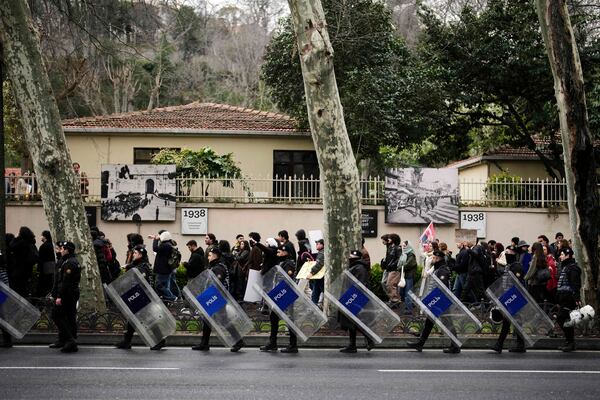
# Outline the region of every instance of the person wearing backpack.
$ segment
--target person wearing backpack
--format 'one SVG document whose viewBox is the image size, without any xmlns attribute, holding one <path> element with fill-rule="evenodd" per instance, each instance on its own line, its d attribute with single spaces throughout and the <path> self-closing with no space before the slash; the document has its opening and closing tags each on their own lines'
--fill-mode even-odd
<svg viewBox="0 0 600 400">
<path fill-rule="evenodd" d="M 153 250 L 156 254 L 154 264 L 153 271 L 156 275 L 155 289 L 158 295 L 165 300 L 171 301 L 175 301 L 176 297 L 171 290 L 171 277 L 174 270 L 172 267 L 176 261 L 177 255 L 173 254 L 176 248 L 173 246 L 170 232 L 164 231 L 158 235 L 149 235 L 148 238 L 153 240 Z M 180 252 L 179 254 L 179 261 L 180 259 Z"/>
</svg>

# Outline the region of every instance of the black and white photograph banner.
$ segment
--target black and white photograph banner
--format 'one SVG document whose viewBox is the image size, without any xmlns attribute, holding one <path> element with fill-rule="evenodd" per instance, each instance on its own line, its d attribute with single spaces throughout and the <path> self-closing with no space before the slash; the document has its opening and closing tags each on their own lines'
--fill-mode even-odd
<svg viewBox="0 0 600 400">
<path fill-rule="evenodd" d="M 111 221 L 174 221 L 176 217 L 176 165 L 139 165 L 117 164 L 103 164 L 101 168 L 101 192 L 102 220 Z"/>
<path fill-rule="evenodd" d="M 385 203 L 386 207 L 385 222 L 392 224 L 422 224 L 432 222 L 436 224 L 450 224 L 457 223 L 459 219 L 458 201 L 459 197 L 458 182 L 458 170 L 454 168 L 444 168 L 440 169 L 428 168 L 403 168 L 401 169 L 386 169 L 385 190 Z"/>
</svg>

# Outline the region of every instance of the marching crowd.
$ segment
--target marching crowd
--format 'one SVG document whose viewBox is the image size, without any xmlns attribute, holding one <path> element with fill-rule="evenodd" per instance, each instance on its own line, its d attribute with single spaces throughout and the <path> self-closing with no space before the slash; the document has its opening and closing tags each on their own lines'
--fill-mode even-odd
<svg viewBox="0 0 600 400">
<path fill-rule="evenodd" d="M 165 301 L 175 301 L 181 298 L 176 271 L 182 264 L 188 281 L 210 268 L 237 301 L 243 302 L 250 270 L 259 271 L 264 275 L 277 264 L 293 279 L 307 261 L 313 261 L 308 278 L 317 275 L 324 266 L 324 240 L 317 240 L 313 251 L 303 229 L 296 232 L 297 248 L 292 242 L 287 231 L 283 230 L 262 242 L 260 233 L 238 234 L 232 246 L 227 240 L 218 240 L 211 232 L 204 237 L 204 249 L 193 239 L 185 243 L 190 253 L 189 259 L 181 264 L 181 253 L 169 232 L 163 231 L 148 236 L 155 258 L 152 267 L 148 257 L 149 246 L 141 235 L 133 233 L 127 235 L 128 248 L 123 268 L 109 239 L 94 226 L 91 232 L 102 283 L 110 283 L 123 272 L 135 268 L 153 285 L 158 295 Z M 557 304 L 559 308 L 557 321 L 565 333 L 564 351 L 574 351 L 574 328 L 565 326 L 570 311 L 580 305 L 581 271 L 575 262 L 570 243 L 558 232 L 552 244 L 543 234 L 531 245 L 515 236 L 507 246 L 493 240 L 476 243 L 464 242 L 458 243 L 455 257 L 446 243 L 433 240 L 422 244 L 422 275 L 434 274 L 449 287 L 457 298 L 466 303 L 485 301 L 484 289 L 507 271 L 511 271 L 527 288 L 537 303 Z M 53 303 L 52 318 L 58 329 L 58 340 L 50 346 L 65 352 L 77 352 L 77 328 L 76 317 L 81 269 L 76 257 L 75 245 L 69 241 L 53 244 L 50 232 L 44 231 L 41 236 L 42 245 L 37 249 L 34 233 L 28 227 L 21 227 L 18 236 L 6 235 L 7 251 L 0 263 L 0 279 L 23 297 L 48 297 Z M 416 251 L 409 241 L 401 241 L 399 235 L 393 233 L 381 236 L 387 254 L 380 264 L 383 271 L 381 284 L 389 299 L 388 305 L 393 309 L 404 303 L 403 313 L 412 315 L 414 308 L 408 292 L 413 289 L 419 273 Z M 362 247 L 350 251 L 348 270 L 361 282 L 369 288 L 371 273 L 371 260 L 363 241 Z M 355 353 L 358 327 L 347 318 L 340 314 L 339 324 L 349 332 L 350 342 L 341 352 Z M 270 311 L 271 331 L 268 342 L 260 351 L 276 351 L 280 316 Z M 316 304 L 323 302 L 324 278 L 310 280 L 311 300 Z M 433 326 L 433 321 L 428 319 L 418 340 L 408 343 L 420 352 Z M 209 350 L 210 324 L 204 323 L 201 343 L 191 348 L 202 351 Z M 505 318 L 500 336 L 493 350 L 500 353 L 511 324 Z M 118 348 L 129 349 L 135 328 L 129 324 L 123 340 L 117 344 Z M 289 345 L 279 351 L 295 354 L 298 350 L 295 333 L 290 330 Z M 509 351 L 525 352 L 524 338 L 517 334 L 517 345 Z M 3 330 L 3 347 L 12 347 L 12 338 Z M 443 351 L 456 354 L 461 350 L 454 345 Z M 237 351 L 245 345 L 241 339 L 231 350 Z M 164 340 L 151 349 L 158 350 L 166 344 Z M 367 350 L 373 348 L 373 342 L 367 338 Z M 33 266 L 38 265 L 35 283 Z"/>
</svg>

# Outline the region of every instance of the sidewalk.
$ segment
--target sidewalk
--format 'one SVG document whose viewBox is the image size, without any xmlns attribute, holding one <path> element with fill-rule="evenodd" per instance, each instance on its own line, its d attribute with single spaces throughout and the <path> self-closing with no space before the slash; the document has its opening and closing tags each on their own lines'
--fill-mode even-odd
<svg viewBox="0 0 600 400">
<path fill-rule="evenodd" d="M 347 345 L 348 340 L 347 336 L 313 336 L 305 343 L 300 343 L 300 347 L 313 348 L 341 348 Z M 78 343 L 84 345 L 102 345 L 111 346 L 122 339 L 122 335 L 110 333 L 81 333 L 78 338 Z M 20 340 L 14 340 L 15 344 L 39 345 L 50 344 L 56 340 L 56 333 L 30 333 Z M 462 349 L 488 349 L 496 342 L 496 335 L 485 335 L 485 337 L 472 336 L 463 343 Z M 176 346 L 189 347 L 199 343 L 201 335 L 189 334 L 175 334 L 166 339 L 168 346 Z M 396 349 L 408 349 L 406 342 L 417 338 L 412 335 L 399 335 L 387 338 L 375 348 Z M 576 339 L 577 350 L 600 350 L 600 338 L 593 338 L 581 337 Z M 538 341 L 532 349 L 547 350 L 556 349 L 563 344 L 563 338 L 546 338 Z M 450 344 L 449 339 L 441 336 L 431 336 L 427 341 L 425 349 L 445 348 Z M 248 347 L 256 347 L 266 344 L 269 335 L 263 334 L 245 336 L 244 340 Z M 277 344 L 284 347 L 288 342 L 287 335 L 281 334 Z M 222 345 L 218 338 L 213 335 L 211 339 L 211 346 L 221 347 Z M 132 344 L 144 346 L 144 344 L 136 334 Z M 513 345 L 513 340 L 509 338 L 505 343 L 505 350 Z M 359 337 L 357 342 L 359 347 L 364 347 L 364 341 Z"/>
</svg>

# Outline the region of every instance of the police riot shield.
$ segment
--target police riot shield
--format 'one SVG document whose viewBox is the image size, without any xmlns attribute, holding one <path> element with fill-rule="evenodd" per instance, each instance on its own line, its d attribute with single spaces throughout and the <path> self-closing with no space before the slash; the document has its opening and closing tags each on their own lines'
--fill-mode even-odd
<svg viewBox="0 0 600 400">
<path fill-rule="evenodd" d="M 522 336 L 529 346 L 533 346 L 535 342 L 553 330 L 554 324 L 548 316 L 539 306 L 523 285 L 519 281 L 512 272 L 508 271 L 487 288 L 486 293 L 488 297 L 508 320 L 512 323 L 515 328 Z"/>
<path fill-rule="evenodd" d="M 174 333 L 176 329 L 176 320 L 143 276 L 137 269 L 133 268 L 113 281 L 110 285 L 104 284 L 105 291 L 119 310 L 126 318 L 135 329 L 142 339 L 149 347 L 153 347 L 166 337 Z"/>
<path fill-rule="evenodd" d="M 252 322 L 241 307 L 226 289 L 214 273 L 210 270 L 206 270 L 188 283 L 183 290 L 184 295 L 189 302 L 194 307 L 200 312 L 204 319 L 205 323 L 209 323 L 221 340 L 226 346 L 230 347 L 243 338 L 243 336 L 252 330 L 253 326 Z"/>
<path fill-rule="evenodd" d="M 331 284 L 330 291 L 325 291 L 325 296 L 347 317 L 351 320 L 369 337 L 376 343 L 381 343 L 385 335 L 401 322 L 400 318 L 375 295 L 359 281 L 347 270 Z"/>
<path fill-rule="evenodd" d="M 327 318 L 323 312 L 317 307 L 303 291 L 300 291 L 294 282 L 280 266 L 276 266 L 269 270 L 263 278 L 263 282 L 262 287 L 255 283 L 255 289 L 262 297 L 269 306 L 279 317 L 285 321 L 289 329 L 293 331 L 302 342 L 306 341 L 323 325 L 327 322 Z"/>
<path fill-rule="evenodd" d="M 428 276 L 423 295 L 420 297 L 409 291 L 409 295 L 412 299 L 426 315 L 430 319 L 459 347 L 461 347 L 465 334 L 478 332 L 482 327 L 482 324 L 462 303 L 446 286 L 436 275 L 432 274 Z"/>
<path fill-rule="evenodd" d="M 2 282 L 0 282 L 0 326 L 15 338 L 20 339 L 30 330 L 40 317 L 41 312 L 26 300 Z"/>
</svg>

